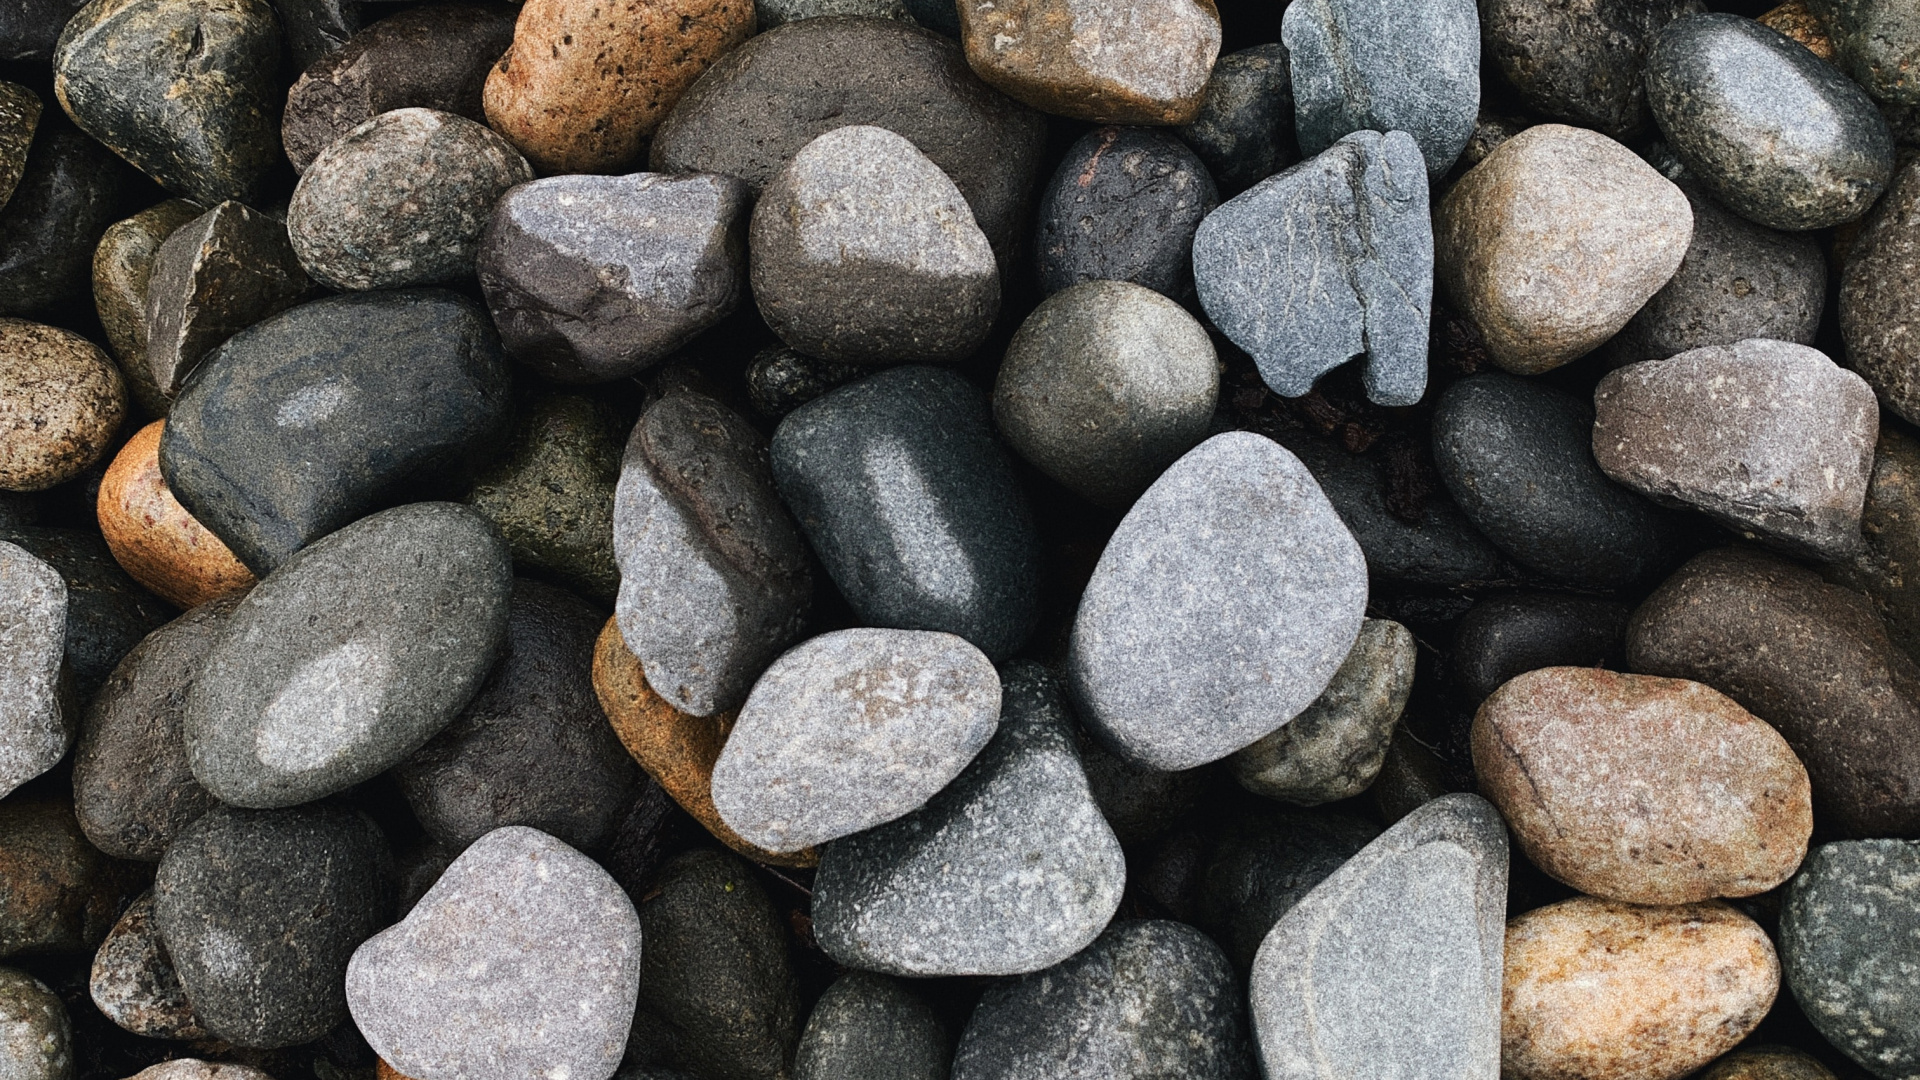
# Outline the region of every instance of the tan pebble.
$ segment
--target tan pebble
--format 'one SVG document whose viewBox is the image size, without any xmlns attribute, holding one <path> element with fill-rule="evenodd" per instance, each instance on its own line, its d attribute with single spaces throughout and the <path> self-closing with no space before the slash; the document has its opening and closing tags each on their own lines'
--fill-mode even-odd
<svg viewBox="0 0 1920 1080">
<path fill-rule="evenodd" d="M 220 539 L 198 522 L 172 495 L 159 469 L 158 454 L 165 421 L 153 421 L 134 435 L 114 459 L 100 485 L 96 514 L 109 549 L 126 572 L 141 584 L 184 609 L 252 586 L 256 579 Z"/>
<path fill-rule="evenodd" d="M 1814 1057 L 1798 1050 L 1782 1046 L 1757 1046 L 1740 1050 L 1723 1057 L 1702 1075 L 1699 1080 L 1835 1080 L 1834 1074 Z"/>
<path fill-rule="evenodd" d="M 258 1069 L 238 1064 L 209 1062 L 193 1058 L 181 1058 L 160 1063 L 136 1073 L 130 1080 L 273 1080 L 270 1075 Z"/>
<path fill-rule="evenodd" d="M 1835 50 L 1822 21 L 1803 0 L 1791 0 L 1760 15 L 1757 21 L 1798 42 L 1823 60 L 1834 62 Z"/>
<path fill-rule="evenodd" d="M 1213 0 L 960 0 L 961 40 L 968 63 L 982 79 L 1013 98 L 1050 113 L 1103 124 L 1186 124 L 1197 117 L 1221 42 L 1220 18 Z"/>
<path fill-rule="evenodd" d="M 103 456 L 128 411 L 127 390 L 118 368 L 100 348 L 74 332 L 13 318 L 0 318 L 0 490 L 27 492 L 45 490 L 77 476 Z"/>
</svg>

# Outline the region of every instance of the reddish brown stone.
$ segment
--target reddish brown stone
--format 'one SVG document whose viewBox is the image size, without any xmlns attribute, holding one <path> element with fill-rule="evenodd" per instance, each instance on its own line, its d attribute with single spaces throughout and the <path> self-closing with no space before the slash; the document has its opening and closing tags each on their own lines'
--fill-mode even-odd
<svg viewBox="0 0 1920 1080">
<path fill-rule="evenodd" d="M 1050 113 L 1103 124 L 1187 124 L 1197 117 L 1221 42 L 1220 18 L 1213 0 L 959 0 L 961 39 L 969 64 L 982 79 L 1014 98 Z"/>
<path fill-rule="evenodd" d="M 1805 0 L 1791 0 L 1770 10 L 1758 17 L 1758 21 L 1796 41 L 1824 60 L 1834 62 L 1835 50 L 1822 20 L 1812 12 Z"/>
<path fill-rule="evenodd" d="M 89 844 L 78 824 L 71 804 L 58 801 L 21 801 L 17 797 L 0 804 L 0 958 L 21 954 L 91 950 L 100 944 L 131 897 L 146 887 L 151 870 L 139 864 L 112 859 Z"/>
<path fill-rule="evenodd" d="M 251 587 L 256 579 L 219 538 L 202 526 L 170 493 L 158 465 L 158 450 L 165 422 L 150 423 L 133 436 L 114 459 L 101 482 L 96 512 L 103 535 L 116 560 L 136 581 L 183 608 L 191 608 L 209 600 Z"/>
<path fill-rule="evenodd" d="M 73 478 L 101 458 L 128 411 L 127 391 L 119 370 L 102 350 L 77 333 L 20 319 L 0 318 L 0 491 L 41 491 Z"/>
</svg>

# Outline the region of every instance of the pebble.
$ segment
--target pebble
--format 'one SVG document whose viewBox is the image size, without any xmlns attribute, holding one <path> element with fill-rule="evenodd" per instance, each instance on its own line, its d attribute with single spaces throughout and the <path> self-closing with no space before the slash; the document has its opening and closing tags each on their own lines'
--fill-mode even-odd
<svg viewBox="0 0 1920 1080">
<path fill-rule="evenodd" d="M 712 771 L 712 798 L 721 818 L 744 840 L 772 851 L 790 852 L 877 826 L 916 810 L 947 785 L 989 744 L 1003 700 L 999 677 L 981 651 L 951 634 L 913 630 L 853 629 L 829 633 L 804 641 L 774 661 L 753 687 Z"/>
<path fill-rule="evenodd" d="M 67 593 L 65 671 L 71 675 L 76 704 L 88 701 L 122 659 L 141 639 L 173 617 L 166 605 L 137 585 L 116 563 L 99 533 L 80 529 L 24 527 L 0 530 L 0 542 L 11 543 L 56 569 L 65 581 Z"/>
<path fill-rule="evenodd" d="M 1658 32 L 1675 19 L 1705 11 L 1702 0 L 1590 0 L 1581 4 L 1544 5 L 1528 0 L 1484 0 L 1479 10 L 1487 55 L 1530 111 L 1576 126 L 1590 128 L 1620 140 L 1642 133 L 1650 124 L 1644 76 L 1647 55 Z"/>
<path fill-rule="evenodd" d="M 43 109 L 39 97 L 26 87 L 16 83 L 0 81 L 0 208 L 4 207 L 11 197 L 25 171 L 29 149 Z"/>
<path fill-rule="evenodd" d="M 746 420 L 710 397 L 677 389 L 659 398 L 643 413 L 628 442 L 614 505 L 614 543 L 622 574 L 616 611 L 624 637 L 657 689 L 672 707 L 701 717 L 739 707 L 766 666 L 803 636 L 813 588 L 807 548 L 776 492 L 766 441 Z"/>
<path fill-rule="evenodd" d="M 291 309 L 243 331 L 216 350 L 175 403 L 160 445 L 161 472 L 177 500 L 256 573 L 266 573 L 315 540 L 421 486 L 444 485 L 469 465 L 494 453 L 507 425 L 509 370 L 483 309 L 464 297 L 437 290 L 408 290 L 328 297 Z"/>
<path fill-rule="evenodd" d="M 495 202 L 511 187 L 533 180 L 532 169 L 510 144 L 484 126 L 457 115 L 424 108 L 406 108 L 380 114 L 323 149 L 300 178 L 287 213 L 287 230 L 302 267 L 319 283 L 338 290 L 370 290 L 455 281 L 473 275 L 478 250 Z"/>
<path fill-rule="evenodd" d="M 191 824 L 166 851 L 154 883 L 155 924 L 196 1015 L 209 1034 L 240 1047 L 270 1049 L 313 1041 L 348 1017 L 345 978 L 352 951 L 389 920 L 391 858 L 379 828 L 361 812 L 322 803 L 275 812 L 218 807 Z"/>
<path fill-rule="evenodd" d="M 1126 880 L 1125 855 L 1091 795 L 1074 743 L 1067 703 L 1055 678 L 1037 663 L 1010 664 L 1003 677 L 1000 726 L 993 740 L 965 770 L 922 808 L 900 819 L 827 845 L 813 887 L 814 934 L 828 954 L 845 966 L 910 977 L 1021 974 L 1054 966 L 1093 943 L 1119 907 Z"/>
<path fill-rule="evenodd" d="M 1288 6 L 1282 20 L 1283 42 L 1288 52 L 1298 141 L 1303 155 L 1317 155 L 1347 135 L 1363 131 L 1407 133 L 1423 155 L 1430 179 L 1446 175 L 1472 135 L 1480 99 L 1480 20 L 1473 0 L 1435 0 L 1411 4 L 1398 0 L 1306 0 Z"/>
<path fill-rule="evenodd" d="M 484 94 L 487 121 L 545 173 L 621 173 L 639 158 L 645 138 L 652 134 L 682 95 L 715 61 L 747 40 L 756 29 L 753 0 L 623 0 L 586 8 L 560 0 L 528 0 L 521 8 L 512 44 L 487 77 Z"/>
<path fill-rule="evenodd" d="M 203 207 L 186 199 L 169 199 L 109 226 L 99 239 L 92 261 L 92 291 L 96 312 L 134 403 L 148 418 L 165 416 L 171 401 L 157 386 L 147 355 L 146 306 L 155 259 L 164 240 L 176 230 L 203 214 Z"/>
<path fill-rule="evenodd" d="M 1294 134 L 1294 101 L 1286 46 L 1275 42 L 1219 56 L 1212 69 L 1198 115 L 1193 121 L 1178 128 L 1177 133 L 1205 164 L 1223 195 L 1233 196 L 1299 159 Z"/>
<path fill-rule="evenodd" d="M 59 571 L 15 544 L 0 542 L 0 798 L 54 766 L 64 757 L 75 736 L 71 688 L 63 684 L 62 673 L 68 618 L 68 587 Z"/>
<path fill-rule="evenodd" d="M 1748 1046 L 1720 1058 L 1701 1075 L 1701 1080 L 1837 1080 L 1819 1060 L 1800 1050 L 1782 1046 Z"/>
<path fill-rule="evenodd" d="M 855 970 L 835 979 L 814 1007 L 798 1045 L 792 1073 L 794 1080 L 949 1080 L 948 1039 L 936 1015 L 919 997 L 891 978 Z"/>
<path fill-rule="evenodd" d="M 479 693 L 454 720 L 392 771 L 419 824 L 434 841 L 460 851 L 497 829 L 512 826 L 532 827 L 571 847 L 592 851 L 603 848 L 614 836 L 620 817 L 639 793 L 640 773 L 610 728 L 596 698 L 591 678 L 591 658 L 604 615 L 592 605 L 552 585 L 516 578 L 509 603 L 505 647 Z"/>
<path fill-rule="evenodd" d="M 1843 261 L 1839 297 L 1839 322 L 1849 366 L 1866 378 L 1889 410 L 1911 423 L 1920 418 L 1920 344 L 1915 341 L 1915 328 L 1920 326 L 1920 300 L 1895 283 L 1920 270 L 1920 163 L 1910 163 L 1898 173 L 1892 187 L 1868 219 Z"/>
<path fill-rule="evenodd" d="M 0 803 L 0 957 L 54 953 L 91 952 L 105 937 L 125 905 L 146 886 L 147 868 L 110 858 L 91 845 L 77 823 L 71 803 L 17 796 Z"/>
<path fill-rule="evenodd" d="M 735 310 L 747 275 L 744 238 L 749 196 L 746 186 L 732 177 L 705 175 L 673 177 L 640 172 L 627 177 L 557 176 L 513 187 L 496 202 L 476 260 L 480 282 L 507 352 L 545 376 L 566 382 L 602 382 L 635 374 L 661 361 Z"/>
<path fill-rule="evenodd" d="M 1177 1076 L 1191 1080 L 1250 1080 L 1255 1075 L 1244 1010 L 1233 971 L 1218 946 L 1191 926 L 1162 919 L 1118 922 L 1090 947 L 1047 970 L 989 988 L 968 1020 L 953 1061 L 951 1080 L 1009 1080 L 1042 1076 L 1068 1080 L 1102 1080 L 1109 1077 Z"/>
<path fill-rule="evenodd" d="M 228 1063 L 213 1063 L 191 1058 L 177 1058 L 148 1067 L 135 1074 L 128 1080 L 273 1080 L 268 1074 L 250 1066 Z"/>
<path fill-rule="evenodd" d="M 1907 835 L 1920 832 L 1920 667 L 1890 642 L 1870 602 L 1859 594 L 1821 581 L 1813 572 L 1768 554 L 1742 549 L 1721 549 L 1697 555 L 1659 587 L 1637 610 L 1629 630 L 1627 658 L 1631 671 L 1702 682 L 1724 693 L 1784 735 L 1811 777 L 1816 818 L 1825 835 L 1840 837 Z"/>
<path fill-rule="evenodd" d="M 1076 745 L 1095 805 L 1123 845 L 1131 847 L 1156 841 L 1198 807 L 1213 778 L 1206 769 L 1169 771 L 1138 767 L 1119 757 L 1076 725 L 1074 731 Z"/>
<path fill-rule="evenodd" d="M 1871 600 L 1891 641 L 1912 656 L 1920 654 L 1920 578 L 1909 567 L 1920 567 L 1920 497 L 1920 441 L 1891 425 L 1883 425 L 1875 448 L 1873 470 L 1861 521 L 1867 549 L 1860 556 L 1818 568 L 1828 579 L 1865 594 Z"/>
<path fill-rule="evenodd" d="M 1593 412 L 1587 404 L 1551 386 L 1502 374 L 1481 374 L 1456 382 L 1443 394 L 1433 415 L 1433 458 L 1441 478 L 1469 520 L 1516 562 L 1535 572 L 1573 584 L 1595 588 L 1616 588 L 1645 578 L 1674 561 L 1675 527 L 1659 508 L 1609 480 L 1594 461 L 1591 448 Z"/>
<path fill-rule="evenodd" d="M 1819 18 L 1833 48 L 1835 63 L 1875 99 L 1889 104 L 1920 105 L 1920 21 L 1913 8 L 1896 0 L 1810 0 L 1809 8 Z"/>
<path fill-rule="evenodd" d="M 1190 768 L 1224 757 L 1267 735 L 1303 711 L 1325 689 L 1356 639 L 1368 593 L 1364 559 L 1358 546 L 1299 459 L 1268 439 L 1248 432 L 1230 432 L 1210 438 L 1171 466 L 1134 505 L 1109 541 L 1080 602 L 1069 647 L 1068 679 L 1085 724 L 1115 751 L 1135 764 L 1166 770 Z"/>
<path fill-rule="evenodd" d="M 1832 63 L 1835 58 L 1835 52 L 1822 18 L 1814 13 L 1807 0 L 1788 0 L 1756 17 L 1757 21 L 1784 34 L 1804 46 L 1822 60 Z"/>
<path fill-rule="evenodd" d="M 70 1019 L 61 1001 L 45 984 L 20 970 L 0 967 L 0 1060 L 7 1062 L 7 1080 L 71 1080 L 75 1072 Z"/>
<path fill-rule="evenodd" d="M 1920 967 L 1920 840 L 1877 839 L 1824 844 L 1814 850 L 1787 890 L 1780 918 L 1780 951 L 1787 982 L 1802 1010 L 1822 1036 L 1876 1076 L 1896 1080 L 1920 1074 L 1920 988 L 1913 975 Z"/>
<path fill-rule="evenodd" d="M 1317 886 L 1380 835 L 1381 827 L 1368 820 L 1331 811 L 1303 810 L 1264 805 L 1245 809 L 1202 854 L 1197 864 L 1197 895 L 1192 922 L 1219 942 L 1239 973 L 1250 972 L 1261 944 L 1277 922 Z"/>
<path fill-rule="evenodd" d="M 9 5 L 0 15 L 0 59 L 44 62 L 51 57 L 56 40 L 73 13 L 84 4 L 86 0 L 29 0 Z"/>
<path fill-rule="evenodd" d="M 1680 18 L 1660 31 L 1647 58 L 1647 95 L 1656 120 L 1677 158 L 1730 209 L 1767 227 L 1786 230 L 1823 228 L 1859 218 L 1883 191 L 1894 169 L 1893 144 L 1887 123 L 1864 90 L 1785 35 L 1752 20 L 1725 12 Z"/>
<path fill-rule="evenodd" d="M 1559 593 L 1523 592 L 1489 597 L 1476 603 L 1457 623 L 1448 661 L 1455 683 L 1470 706 L 1476 707 L 1508 680 L 1537 669 L 1558 666 L 1623 669 L 1627 625 L 1633 609 L 1627 604 L 1607 599 Z"/>
<path fill-rule="evenodd" d="M 1216 6 L 1207 0 L 958 0 L 960 39 L 970 66 L 988 83 L 1009 96 L 1050 114 L 1101 124 L 1184 124 L 1196 119 L 1223 35 Z"/>
<path fill-rule="evenodd" d="M 778 420 L 802 405 L 863 374 L 861 368 L 807 356 L 784 346 L 772 346 L 756 354 L 746 373 L 749 395 L 757 412 L 764 418 Z"/>
<path fill-rule="evenodd" d="M 1495 809 L 1476 796 L 1462 794 L 1434 800 L 1395 824 L 1293 906 L 1268 933 L 1254 961 L 1249 990 L 1251 1012 L 1264 1074 L 1269 1077 L 1420 1075 L 1494 1075 L 1499 1060 L 1501 935 L 1505 916 L 1508 858 L 1505 830 Z"/>
<path fill-rule="evenodd" d="M 995 660 L 1010 655 L 1028 639 L 1038 618 L 1039 543 L 1031 508 L 1013 473 L 1011 460 L 995 438 L 986 395 L 952 371 L 907 365 L 845 385 L 797 409 L 781 421 L 770 444 L 777 487 L 833 582 L 863 622 L 875 626 L 944 631 L 962 636 Z"/>
<path fill-rule="evenodd" d="M 907 4 L 899 0 L 754 0 L 757 27 L 763 31 L 800 19 L 833 16 L 862 16 L 912 21 Z"/>
<path fill-rule="evenodd" d="M 149 1039 L 206 1040 L 209 1036 L 196 1017 L 154 925 L 155 900 L 150 889 L 130 904 L 102 943 L 91 964 L 88 986 L 90 999 L 100 1012 L 122 1029 Z"/>
<path fill-rule="evenodd" d="M 28 156 L 26 169 L 10 200 L 0 210 L 0 315 L 29 315 L 55 308 L 86 292 L 90 258 L 103 230 L 125 212 L 122 204 L 136 187 L 137 175 L 110 151 L 54 117 L 45 117 Z"/>
<path fill-rule="evenodd" d="M 1642 907 L 1588 897 L 1578 897 L 1525 913 L 1511 921 L 1506 932 L 1504 1004 L 1501 1037 L 1501 1075 L 1516 1080 L 1630 1080 L 1678 1080 L 1734 1047 L 1764 1018 L 1776 996 L 1781 971 L 1771 941 L 1753 921 L 1720 901 L 1680 906 Z"/>
<path fill-rule="evenodd" d="M 1050 477 L 1090 501 L 1103 506 L 1124 507 L 1171 464 L 1208 434 L 1219 392 L 1218 359 L 1205 329 L 1179 305 L 1149 288 L 1119 280 L 1080 283 L 1050 296 L 1020 325 L 999 368 L 992 398 L 997 428 L 1015 450 Z"/>
<path fill-rule="evenodd" d="M 304 69 L 342 48 L 361 25 L 362 3 L 358 0 L 284 0 L 276 7 L 287 48 L 295 67 Z"/>
<path fill-rule="evenodd" d="M 1078 283 L 1101 280 L 1130 282 L 1169 296 L 1180 296 L 1191 288 L 1190 248 L 1195 230 L 1219 202 L 1217 187 L 1203 162 L 1178 138 L 1163 129 L 1098 127 L 1079 138 L 1069 149 L 1041 195 L 1034 245 L 1039 290 L 1051 295 Z"/>
<path fill-rule="evenodd" d="M 477 479 L 463 500 L 490 520 L 506 539 L 517 568 L 553 577 L 600 605 L 611 607 L 620 581 L 613 545 L 613 507 L 621 460 L 619 428 L 624 426 L 605 402 L 578 393 L 533 394 L 517 398 L 513 428 L 502 451 Z"/>
<path fill-rule="evenodd" d="M 263 190 L 268 173 L 281 157 L 275 122 L 281 102 L 278 74 L 282 42 L 274 9 L 262 0 L 93 0 L 75 13 L 60 35 L 53 56 L 55 94 L 64 110 L 86 132 L 171 192 L 211 206 L 228 199 L 244 200 Z"/>
<path fill-rule="evenodd" d="M 141 585 L 184 609 L 251 587 L 257 579 L 223 542 L 183 508 L 169 490 L 159 467 L 159 451 L 165 420 L 157 420 L 138 431 L 119 451 L 101 480 L 96 512 L 103 536 L 116 561 Z"/>
<path fill-rule="evenodd" d="M 836 129 L 806 144 L 763 190 L 753 212 L 749 233 L 750 277 L 759 313 L 784 342 L 798 351 L 830 360 L 858 364 L 958 360 L 975 351 L 990 330 L 1000 305 L 1000 280 L 992 249 L 955 184 L 908 140 L 880 127 L 856 125 Z"/>
<path fill-rule="evenodd" d="M 284 222 L 230 200 L 172 231 L 156 252 L 149 269 L 145 313 L 148 368 L 159 392 L 170 400 L 209 351 L 243 329 L 300 302 L 313 288 L 294 253 Z"/>
<path fill-rule="evenodd" d="M 304 172 L 324 149 L 362 124 L 383 113 L 402 108 L 429 108 L 484 123 L 482 89 L 490 70 L 512 42 L 517 9 L 505 3 L 435 3 L 389 15 L 351 36 L 342 47 L 307 66 L 288 92 L 280 135 L 287 156 L 297 171 Z"/>
<path fill-rule="evenodd" d="M 1229 758 L 1234 776 L 1244 788 L 1265 797 L 1303 806 L 1314 806 L 1360 795 L 1371 785 L 1384 763 L 1392 732 L 1407 704 L 1414 680 L 1417 651 L 1411 631 L 1392 620 L 1364 619 L 1354 645 L 1320 696 L 1290 722 Z"/>
<path fill-rule="evenodd" d="M 42 491 L 72 479 L 103 458 L 127 413 L 126 385 L 111 359 L 91 341 L 72 331 L 18 319 L 0 318 L 0 489 L 25 492 Z"/>
<path fill-rule="evenodd" d="M 513 825 L 488 831 L 461 854 L 403 920 L 359 945 L 346 971 L 346 997 L 355 1025 L 382 1059 L 407 1076 L 478 1078 L 516 1075 L 608 1080 L 619 1066 L 637 1000 L 642 962 L 642 925 L 625 891 L 592 860 L 539 829 Z"/>
<path fill-rule="evenodd" d="M 1503 142 L 1452 187 L 1437 206 L 1433 225 L 1437 283 L 1478 331 L 1493 362 L 1516 374 L 1538 374 L 1575 360 L 1606 342 L 1675 275 L 1688 249 L 1693 229 L 1691 208 L 1682 190 L 1617 142 L 1590 130 L 1542 123 Z"/>
<path fill-rule="evenodd" d="M 1221 206 L 1202 223 L 1192 245 L 1194 272 L 1200 302 L 1223 335 L 1253 355 L 1268 386 L 1285 397 L 1304 396 L 1321 375 L 1365 353 L 1364 383 L 1368 397 L 1383 406 L 1412 405 L 1424 396 L 1434 248 L 1426 184 L 1417 146 L 1403 131 L 1384 135 L 1364 130 L 1345 137 L 1315 157 L 1265 181 Z"/>
</svg>

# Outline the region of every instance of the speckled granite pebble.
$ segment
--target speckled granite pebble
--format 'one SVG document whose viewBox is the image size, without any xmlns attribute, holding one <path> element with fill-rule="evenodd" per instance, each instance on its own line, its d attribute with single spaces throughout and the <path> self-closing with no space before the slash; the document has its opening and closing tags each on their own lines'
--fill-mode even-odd
<svg viewBox="0 0 1920 1080">
<path fill-rule="evenodd" d="M 1833 47 L 1835 63 L 1878 100 L 1891 104 L 1920 105 L 1920 30 L 1920 12 L 1900 0 L 1808 0 L 1809 11 L 1819 17 Z"/>
<path fill-rule="evenodd" d="M 0 1062 L 6 1063 L 8 1080 L 69 1080 L 75 1074 L 70 1019 L 60 999 L 42 983 L 26 973 L 10 968 L 0 968 Z"/>
<path fill-rule="evenodd" d="M 151 889 L 130 905 L 109 933 L 94 958 L 89 975 L 89 997 L 102 1014 L 123 1029 L 134 1034 L 157 1039 L 202 1040 L 210 1038 L 196 1017 L 153 922 L 155 903 Z"/>
<path fill-rule="evenodd" d="M 1530 0 L 1483 0 L 1480 6 L 1488 65 L 1496 65 L 1529 109 L 1548 117 L 1622 139 L 1641 133 L 1650 123 L 1644 80 L 1646 56 L 1658 31 L 1676 18 L 1705 10 L 1702 0 L 1586 0 L 1577 4 L 1543 4 Z"/>
<path fill-rule="evenodd" d="M 15 544 L 0 542 L 0 798 L 58 763 L 72 743 L 77 726 L 70 690 L 61 680 L 67 634 L 68 588 L 59 571 Z"/>
<path fill-rule="evenodd" d="M 92 342 L 72 331 L 18 319 L 0 318 L 0 490 L 41 491 L 69 481 L 101 459 L 128 412 L 127 389 L 116 365 Z"/>
<path fill-rule="evenodd" d="M 1815 849 L 1788 888 L 1780 919 L 1780 953 L 1789 987 L 1805 1015 L 1830 1042 L 1882 1080 L 1907 1080 L 1920 1074 L 1920 987 L 1913 975 L 1920 967 L 1920 841 L 1880 839 L 1825 844 Z"/>
<path fill-rule="evenodd" d="M 959 0 L 960 38 L 969 63 L 982 79 L 1011 97 L 1050 113 L 1098 123 L 1177 124 L 1191 121 L 1197 113 L 1221 40 L 1221 24 L 1213 0 Z"/>
</svg>

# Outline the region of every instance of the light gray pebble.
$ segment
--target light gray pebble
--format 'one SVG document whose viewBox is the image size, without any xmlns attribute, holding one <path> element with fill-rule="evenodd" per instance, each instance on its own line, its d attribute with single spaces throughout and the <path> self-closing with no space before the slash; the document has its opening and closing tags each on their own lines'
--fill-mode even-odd
<svg viewBox="0 0 1920 1080">
<path fill-rule="evenodd" d="M 7 1080 L 69 1080 L 75 1072 L 70 1021 L 63 1003 L 47 986 L 31 976 L 12 968 L 0 968 L 0 1075 Z"/>
<path fill-rule="evenodd" d="M 0 798 L 57 764 L 73 741 L 76 727 L 68 713 L 70 703 L 63 701 L 61 676 L 67 633 L 68 587 L 57 569 L 15 544 L 0 542 Z"/>
</svg>

